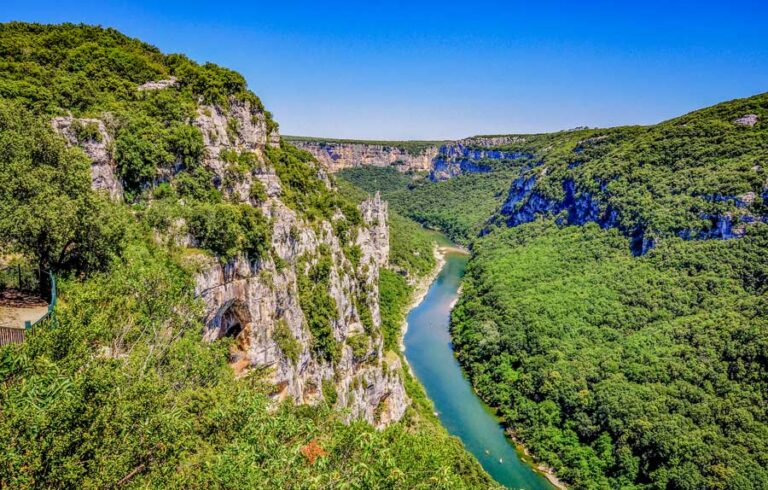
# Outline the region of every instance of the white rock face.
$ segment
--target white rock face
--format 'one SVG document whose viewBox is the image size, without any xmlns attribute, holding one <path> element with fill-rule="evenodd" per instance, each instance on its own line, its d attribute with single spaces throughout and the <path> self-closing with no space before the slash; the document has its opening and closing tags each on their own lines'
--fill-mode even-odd
<svg viewBox="0 0 768 490">
<path fill-rule="evenodd" d="M 475 146 L 487 148 L 491 148 L 515 143 L 523 142 L 527 139 L 523 136 L 517 135 L 504 135 L 500 136 L 477 136 L 463 139 L 456 142 L 457 143 L 466 146 Z"/>
<path fill-rule="evenodd" d="M 102 121 L 98 119 L 78 119 L 71 117 L 57 117 L 52 120 L 52 124 L 55 131 L 63 136 L 70 146 L 79 146 L 91 160 L 92 187 L 97 190 L 105 191 L 113 199 L 118 200 L 122 199 L 123 193 L 122 185 L 116 175 L 116 166 L 110 151 L 112 140 Z M 95 125 L 100 136 L 98 140 L 94 139 L 79 141 L 72 125 L 76 121 L 83 126 L 90 125 Z"/>
<path fill-rule="evenodd" d="M 388 203 L 381 200 L 380 192 L 377 192 L 373 198 L 365 201 L 361 204 L 360 209 L 366 223 L 370 224 L 367 233 L 359 233 L 357 243 L 363 251 L 370 251 L 372 259 L 381 267 L 387 266 L 389 259 L 389 230 L 387 222 L 388 216 Z"/>
<path fill-rule="evenodd" d="M 748 114 L 734 120 L 735 124 L 743 126 L 753 127 L 759 120 L 758 116 L 754 114 Z"/>
<path fill-rule="evenodd" d="M 389 252 L 386 203 L 377 196 L 359 206 L 365 222 L 351 235 L 351 242 L 360 248 L 360 261 L 355 265 L 349 261 L 330 221 L 309 224 L 281 201 L 282 182 L 264 158 L 266 145 L 279 146 L 280 136 L 276 129 L 268 131 L 265 114 L 248 103 L 231 99 L 229 109 L 213 106 L 200 106 L 193 124 L 201 129 L 206 149 L 203 164 L 215 174 L 215 181 L 229 200 L 259 206 L 272 225 L 272 253 L 262 260 L 253 261 L 242 255 L 222 266 L 218 259 L 199 253 L 195 292 L 205 303 L 205 339 L 211 341 L 226 336 L 236 337 L 237 348 L 232 352 L 233 367 L 240 372 L 255 368 L 267 368 L 277 399 L 290 398 L 299 403 L 316 403 L 332 393 L 336 393 L 336 406 L 345 413 L 348 420 L 363 419 L 380 428 L 401 418 L 410 402 L 404 390 L 399 356 L 391 355 L 385 360 L 378 297 L 379 268 L 387 264 Z M 321 249 L 330 251 L 332 262 L 328 292 L 337 305 L 336 317 L 331 324 L 334 339 L 342 346 L 340 359 L 333 364 L 313 349 L 312 336 L 299 300 L 297 277 L 308 272 L 299 265 L 317 260 Z M 78 142 L 71 118 L 55 118 L 52 125 L 72 145 L 80 145 L 91 159 L 95 187 L 122 196 L 122 189 L 114 171 L 114 162 L 108 150 L 112 142 L 102 122 L 96 119 L 81 119 L 82 124 L 95 123 L 101 140 Z M 233 179 L 223 156 L 224 151 L 254 153 L 257 168 Z M 184 247 L 195 247 L 194 239 L 188 235 L 183 220 L 176 220 L 158 241 Z M 286 326 L 299 349 L 295 360 L 283 352 L 275 339 L 275 330 L 280 325 Z M 258 203 L 251 196 L 251 189 L 257 181 L 265 188 L 267 200 Z M 373 323 L 372 332 L 367 334 L 359 309 L 364 301 Z M 317 175 L 330 189 L 331 183 L 323 166 L 318 166 Z M 353 336 L 358 344 L 356 356 L 348 342 Z"/>
<path fill-rule="evenodd" d="M 286 264 L 280 271 L 271 259 L 251 263 L 243 256 L 224 266 L 212 258 L 196 278 L 196 292 L 206 303 L 206 339 L 213 340 L 228 334 L 236 336 L 244 364 L 254 367 L 271 368 L 271 381 L 276 387 L 276 398 L 289 397 L 300 403 L 314 403 L 324 398 L 323 385 L 333 384 L 338 397 L 336 406 L 347 411 L 349 419 L 364 419 L 380 428 L 402 417 L 409 403 L 401 378 L 401 365 L 397 355 L 385 360 L 381 335 L 370 339 L 364 357 L 355 358 L 351 347 L 345 343 L 352 336 L 362 334 L 365 330 L 355 303 L 361 287 L 356 278 L 363 277 L 367 303 L 377 330 L 381 324 L 378 297 L 379 265 L 387 260 L 386 204 L 377 197 L 360 206 L 367 224 L 359 232 L 356 242 L 361 248 L 361 258 L 357 272 L 343 254 L 341 245 L 328 222 L 323 223 L 318 232 L 309 227 L 291 210 L 275 198 L 263 206 L 273 224 L 272 246 L 277 256 Z M 300 258 L 317 256 L 322 245 L 330 249 L 333 263 L 329 291 L 336 303 L 338 317 L 333 323 L 334 339 L 344 345 L 340 361 L 334 365 L 312 350 L 312 340 L 298 297 L 297 274 L 307 273 L 296 268 Z M 286 325 L 300 346 L 301 352 L 295 363 L 281 351 L 274 337 L 275 330 L 280 322 Z"/>
<path fill-rule="evenodd" d="M 137 88 L 138 91 L 159 90 L 178 85 L 177 79 L 174 77 L 170 77 L 169 79 L 154 81 L 150 81 L 145 83 L 141 85 Z"/>
<path fill-rule="evenodd" d="M 401 172 L 415 171 L 430 172 L 430 177 L 434 180 L 445 180 L 465 172 L 461 163 L 486 158 L 496 158 L 500 152 L 490 150 L 499 146 L 525 141 L 525 136 L 507 135 L 505 136 L 478 136 L 429 146 L 415 153 L 410 153 L 405 149 L 398 146 L 349 141 L 320 141 L 296 139 L 288 139 L 292 144 L 311 153 L 329 172 L 334 173 L 345 169 L 368 166 L 381 167 L 391 167 Z M 486 153 L 481 149 L 489 149 Z M 471 148 L 470 152 L 465 151 Z"/>
<path fill-rule="evenodd" d="M 345 410 L 349 419 L 364 419 L 380 428 L 402 417 L 409 403 L 401 378 L 402 367 L 397 355 L 385 362 L 381 333 L 367 336 L 357 305 L 362 297 L 366 303 L 376 331 L 380 332 L 381 323 L 378 296 L 379 268 L 388 263 L 389 241 L 387 222 L 387 204 L 378 195 L 359 206 L 366 225 L 358 228 L 354 243 L 360 247 L 360 259 L 356 269 L 348 259 L 330 221 L 312 227 L 280 200 L 282 184 L 272 168 L 263 161 L 264 148 L 268 145 L 279 146 L 279 136 L 276 130 L 268 135 L 264 114 L 243 103 L 231 102 L 229 111 L 213 106 L 199 106 L 195 123 L 202 131 L 207 150 L 204 164 L 224 183 L 222 187 L 229 198 L 256 205 L 250 198 L 250 190 L 257 179 L 264 187 L 269 199 L 259 205 L 272 224 L 272 252 L 276 257 L 252 262 L 242 255 L 224 266 L 210 257 L 196 278 L 196 293 L 206 304 L 204 339 L 211 341 L 226 335 L 236 337 L 238 347 L 233 360 L 240 369 L 268 368 L 277 398 L 291 398 L 299 403 L 316 403 L 324 398 L 323 386 L 332 386 L 337 396 L 336 407 Z M 331 251 L 332 267 L 328 292 L 337 305 L 337 316 L 332 325 L 334 339 L 343 346 L 340 361 L 332 363 L 313 350 L 312 336 L 299 300 L 297 276 L 308 271 L 298 269 L 302 258 L 315 262 L 321 247 Z M 226 184 L 227 164 L 220 156 L 225 151 L 251 151 L 262 160 L 262 166 L 233 184 Z M 280 347 L 275 339 L 275 331 L 279 324 L 286 325 L 301 350 L 295 363 Z M 347 342 L 351 336 L 366 335 L 368 346 L 364 355 L 356 357 Z M 321 165 L 317 177 L 332 185 Z"/>
<path fill-rule="evenodd" d="M 353 143 L 319 142 L 294 140 L 290 142 L 295 146 L 308 151 L 332 173 L 348 168 L 367 166 L 387 167 L 391 166 L 402 172 L 411 170 L 418 171 L 429 171 L 432 166 L 432 160 L 437 156 L 438 146 L 430 147 L 415 154 L 410 153 L 404 149 L 393 146 L 387 146 L 375 144 Z"/>
<path fill-rule="evenodd" d="M 241 202 L 250 202 L 250 192 L 254 180 L 259 180 L 265 185 L 268 195 L 274 197 L 280 193 L 280 184 L 272 169 L 264 165 L 264 150 L 267 146 L 279 148 L 280 136 L 277 128 L 269 131 L 264 112 L 248 103 L 231 98 L 229 110 L 215 105 L 198 105 L 196 118 L 192 123 L 201 130 L 206 150 L 203 163 L 216 174 L 218 181 L 222 183 L 222 190 L 229 196 L 233 196 Z M 253 174 L 246 174 L 235 179 L 227 178 L 228 163 L 221 157 L 224 150 L 238 152 L 252 152 L 263 165 Z"/>
<path fill-rule="evenodd" d="M 242 102 L 233 98 L 230 102 L 230 107 L 228 111 L 216 105 L 199 105 L 194 123 L 202 132 L 204 142 L 208 151 L 206 164 L 211 165 L 217 165 L 220 152 L 223 148 L 253 151 L 260 155 L 267 143 L 268 136 L 267 131 L 266 118 L 263 112 L 254 107 L 248 102 Z"/>
</svg>

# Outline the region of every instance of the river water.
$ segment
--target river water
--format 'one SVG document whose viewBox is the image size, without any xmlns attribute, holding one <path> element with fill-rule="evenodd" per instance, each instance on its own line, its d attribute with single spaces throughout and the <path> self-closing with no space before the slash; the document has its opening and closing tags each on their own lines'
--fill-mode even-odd
<svg viewBox="0 0 768 490">
<path fill-rule="evenodd" d="M 421 303 L 408 314 L 408 329 L 404 339 L 406 357 L 416 376 L 425 388 L 428 395 L 433 402 L 439 418 L 448 431 L 461 439 L 466 448 L 476 457 L 484 468 L 496 481 L 509 488 L 535 490 L 553 490 L 553 486 L 530 466 L 521 460 L 520 456 L 489 409 L 474 393 L 454 356 L 449 331 L 450 311 L 458 295 L 458 291 L 468 258 L 465 254 L 450 251 L 446 256 L 446 263 Z"/>
</svg>

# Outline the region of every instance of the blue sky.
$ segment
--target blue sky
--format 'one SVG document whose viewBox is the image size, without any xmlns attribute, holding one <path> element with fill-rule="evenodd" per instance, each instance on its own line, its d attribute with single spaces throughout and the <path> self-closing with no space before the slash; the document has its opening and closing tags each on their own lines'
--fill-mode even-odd
<svg viewBox="0 0 768 490">
<path fill-rule="evenodd" d="M 717 102 L 768 91 L 768 1 L 709 2 L 616 1 L 526 2 L 386 2 L 134 1 L 27 1 L 3 0 L 0 21 L 81 22 L 114 27 L 169 52 L 182 52 L 199 61 L 212 61 L 241 72 L 276 117 L 284 134 L 386 139 L 448 139 L 480 134 L 550 131 L 572 127 L 654 123 Z"/>
</svg>

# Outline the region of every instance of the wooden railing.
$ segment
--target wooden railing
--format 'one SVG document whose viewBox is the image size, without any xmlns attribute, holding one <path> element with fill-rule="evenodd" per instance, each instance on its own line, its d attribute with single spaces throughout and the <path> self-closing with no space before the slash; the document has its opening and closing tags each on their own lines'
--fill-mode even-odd
<svg viewBox="0 0 768 490">
<path fill-rule="evenodd" d="M 53 318 L 54 311 L 57 301 L 57 288 L 55 275 L 50 272 L 46 272 L 50 283 L 49 294 L 48 309 L 45 314 L 34 322 L 28 321 L 25 322 L 25 330 L 35 327 L 44 321 Z"/>
<path fill-rule="evenodd" d="M 0 326 L 0 346 L 2 346 L 13 343 L 20 343 L 24 341 L 26 333 L 26 329 L 20 329 L 16 328 L 4 327 Z"/>
</svg>

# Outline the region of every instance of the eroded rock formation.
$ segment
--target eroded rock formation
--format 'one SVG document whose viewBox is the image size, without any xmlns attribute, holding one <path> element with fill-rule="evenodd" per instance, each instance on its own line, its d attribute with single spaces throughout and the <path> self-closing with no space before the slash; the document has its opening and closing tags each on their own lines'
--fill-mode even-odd
<svg viewBox="0 0 768 490">
<path fill-rule="evenodd" d="M 331 172 L 362 166 L 391 167 L 401 172 L 413 171 L 428 173 L 430 178 L 436 181 L 449 179 L 463 173 L 485 173 L 491 171 L 493 161 L 514 160 L 531 156 L 520 152 L 502 151 L 492 147 L 524 141 L 523 136 L 497 136 L 495 137 L 474 137 L 442 144 L 424 145 L 413 147 L 413 142 L 403 142 L 401 147 L 397 142 L 385 144 L 350 141 L 330 141 L 299 139 L 289 140 L 296 146 L 310 152 Z"/>
<path fill-rule="evenodd" d="M 295 140 L 291 140 L 292 144 L 309 152 L 332 173 L 349 168 L 365 166 L 392 167 L 402 172 L 411 171 L 429 171 L 432 167 L 432 162 L 438 153 L 438 146 L 430 146 L 419 151 L 410 151 L 394 145 L 372 144 L 360 142 L 335 142 Z"/>
<path fill-rule="evenodd" d="M 92 185 L 94 189 L 106 192 L 113 199 L 122 199 L 123 189 L 116 173 L 116 166 L 110 150 L 112 142 L 111 136 L 107 131 L 103 121 L 97 119 L 66 117 L 57 117 L 52 120 L 53 129 L 63 136 L 69 145 L 81 147 L 91 161 Z"/>
<path fill-rule="evenodd" d="M 333 220 L 310 223 L 281 200 L 283 184 L 265 156 L 265 148 L 280 146 L 280 135 L 260 108 L 232 98 L 227 108 L 215 105 L 199 105 L 192 124 L 201 130 L 205 146 L 202 164 L 213 173 L 213 181 L 229 201 L 258 206 L 272 225 L 270 253 L 254 261 L 242 254 L 223 264 L 219 258 L 192 250 L 185 256 L 196 264 L 195 292 L 205 305 L 203 338 L 211 342 L 226 336 L 235 338 L 235 346 L 231 352 L 233 368 L 240 373 L 256 368 L 262 369 L 273 384 L 275 399 L 290 398 L 299 403 L 315 403 L 325 399 L 344 412 L 348 420 L 363 419 L 380 428 L 401 418 L 410 402 L 404 390 L 400 357 L 384 352 L 378 296 L 379 269 L 389 263 L 389 237 L 387 223 L 387 204 L 377 195 L 361 204 L 360 210 L 363 220 L 344 241 L 335 233 Z M 122 191 L 111 152 L 111 137 L 101 119 L 54 118 L 52 125 L 72 145 L 80 146 L 92 160 L 93 186 L 119 198 Z M 298 280 L 322 257 L 331 258 L 327 292 L 338 310 L 331 322 L 333 340 L 339 347 L 339 356 L 330 360 L 318 350 L 307 322 L 309 312 L 303 311 Z M 171 241 L 181 247 L 196 247 L 195 239 L 189 235 L 182 218 L 172 223 L 158 241 Z M 244 152 L 252 153 L 257 162 L 254 168 L 235 179 L 227 178 L 229 157 Z M 266 192 L 266 199 L 253 200 L 252 188 L 258 180 Z M 317 175 L 329 187 L 333 186 L 322 165 L 317 167 Z M 144 90 L 158 90 L 168 87 L 156 84 Z M 355 248 L 354 263 L 350 257 L 350 248 Z"/>
<path fill-rule="evenodd" d="M 273 249 L 280 261 L 288 265 L 278 269 L 273 259 L 251 263 L 242 257 L 223 266 L 212 257 L 197 276 L 197 291 L 206 303 L 206 338 L 212 340 L 227 335 L 236 337 L 238 346 L 235 362 L 242 360 L 244 366 L 268 368 L 271 381 L 276 387 L 275 397 L 290 397 L 300 403 L 314 403 L 329 396 L 329 390 L 337 397 L 336 406 L 347 411 L 351 419 L 362 418 L 379 427 L 401 418 L 409 402 L 402 383 L 400 359 L 396 356 L 384 356 L 382 336 L 366 334 L 357 301 L 363 290 L 375 327 L 380 328 L 381 323 L 377 298 L 379 265 L 387 259 L 388 242 L 382 241 L 386 236 L 386 206 L 377 196 L 361 205 L 367 226 L 360 228 L 356 241 L 362 252 L 357 270 L 343 254 L 342 245 L 327 221 L 317 232 L 304 224 L 296 214 L 277 200 L 265 205 L 273 224 Z M 337 307 L 338 318 L 333 322 L 333 337 L 343 346 L 340 361 L 332 363 L 313 351 L 311 335 L 307 328 L 306 313 L 302 310 L 298 295 L 297 276 L 307 272 L 299 268 L 303 257 L 317 257 L 322 246 L 331 251 L 332 266 L 329 292 Z M 282 350 L 277 332 L 278 328 L 286 328 L 297 342 L 299 353 L 294 359 Z M 348 341 L 353 337 L 366 338 L 363 352 L 356 352 Z"/>
</svg>

